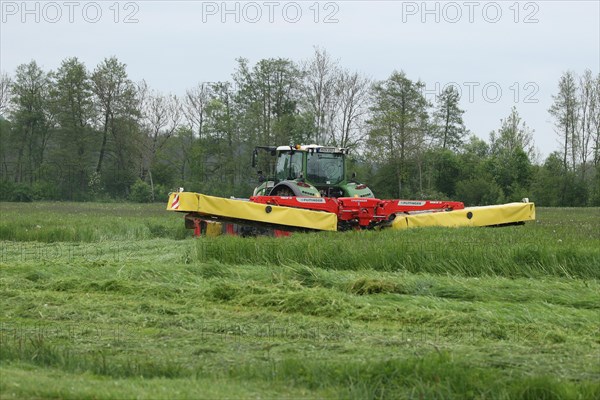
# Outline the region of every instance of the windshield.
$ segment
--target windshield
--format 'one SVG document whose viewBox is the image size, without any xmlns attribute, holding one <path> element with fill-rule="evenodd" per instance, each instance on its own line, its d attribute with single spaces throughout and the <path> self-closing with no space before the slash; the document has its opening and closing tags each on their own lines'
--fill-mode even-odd
<svg viewBox="0 0 600 400">
<path fill-rule="evenodd" d="M 316 185 L 322 184 L 331 185 L 340 183 L 344 178 L 344 161 L 343 154 L 337 153 L 309 153 L 307 163 L 307 177 L 310 182 Z"/>
<path fill-rule="evenodd" d="M 303 152 L 294 152 L 293 154 L 290 152 L 281 152 L 278 158 L 276 168 L 276 177 L 278 181 L 287 180 L 291 180 L 299 178 L 302 171 L 302 162 Z"/>
</svg>

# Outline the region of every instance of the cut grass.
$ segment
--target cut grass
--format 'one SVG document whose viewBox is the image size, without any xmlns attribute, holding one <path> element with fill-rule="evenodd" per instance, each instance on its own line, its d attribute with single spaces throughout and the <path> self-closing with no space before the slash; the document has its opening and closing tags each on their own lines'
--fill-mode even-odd
<svg viewBox="0 0 600 400">
<path fill-rule="evenodd" d="M 207 378 L 153 378 L 149 379 L 140 377 L 126 378 L 113 378 L 86 373 L 82 374 L 68 373 L 61 369 L 33 367 L 29 364 L 20 363 L 8 366 L 0 366 L 0 392 L 3 400 L 33 398 L 70 399 L 74 400 L 89 399 L 166 399 L 265 398 L 300 399 L 312 395 L 321 398 L 331 398 L 335 393 L 331 391 L 312 391 L 301 388 L 289 388 L 280 383 L 218 378 L 213 377 Z M 36 385 L 31 385 L 31 377 L 35 375 Z"/>
<path fill-rule="evenodd" d="M 176 240 L 172 238 L 154 238 L 143 228 L 129 238 L 126 225 L 146 226 L 144 207 L 157 226 L 170 227 L 172 213 L 156 214 L 152 206 L 112 205 L 113 211 L 103 205 L 88 216 L 100 232 L 104 224 L 112 226 L 102 237 L 91 235 L 89 240 L 56 242 L 49 236 L 38 242 L 23 232 L 22 241 L 0 242 L 0 398 L 290 398 L 591 399 L 599 397 L 600 364 L 598 253 L 598 210 L 539 210 L 539 223 L 501 229 L 428 229 L 405 232 L 359 232 L 295 235 L 290 238 L 229 238 Z M 37 213 L 47 215 L 47 221 L 60 221 L 63 205 L 37 204 Z M 2 206 L 2 223 L 15 226 L 26 217 Z M 89 229 L 77 222 L 75 210 L 70 224 L 76 229 Z M 72 208 L 90 211 L 91 205 L 70 204 Z"/>
</svg>

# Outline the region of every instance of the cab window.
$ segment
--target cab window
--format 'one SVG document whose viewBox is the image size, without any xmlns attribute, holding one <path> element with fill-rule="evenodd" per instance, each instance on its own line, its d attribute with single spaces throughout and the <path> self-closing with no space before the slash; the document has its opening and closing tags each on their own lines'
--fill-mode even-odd
<svg viewBox="0 0 600 400">
<path fill-rule="evenodd" d="M 292 154 L 291 152 L 281 152 L 278 158 L 276 168 L 276 177 L 278 181 L 285 180 L 291 180 L 299 178 L 302 171 L 302 162 L 303 152 L 296 151 Z"/>
<path fill-rule="evenodd" d="M 307 161 L 307 177 L 309 181 L 315 184 L 326 184 L 331 185 L 340 183 L 344 178 L 344 162 L 343 155 L 338 153 L 309 153 Z"/>
</svg>

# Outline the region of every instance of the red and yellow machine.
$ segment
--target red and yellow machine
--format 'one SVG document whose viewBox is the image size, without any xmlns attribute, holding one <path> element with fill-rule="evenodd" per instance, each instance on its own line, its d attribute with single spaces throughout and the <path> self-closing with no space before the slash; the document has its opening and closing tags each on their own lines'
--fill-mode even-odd
<svg viewBox="0 0 600 400">
<path fill-rule="evenodd" d="M 381 228 L 402 229 L 414 227 L 433 226 L 457 227 L 462 226 L 493 226 L 519 224 L 535 219 L 535 205 L 529 202 L 513 203 L 500 205 L 465 208 L 462 202 L 417 200 L 382 200 L 374 198 L 338 198 L 275 196 L 256 196 L 249 199 L 229 199 L 188 192 L 177 192 L 170 195 L 167 210 L 185 213 L 186 227 L 195 229 L 197 235 L 204 233 L 212 236 L 224 233 L 246 235 L 270 233 L 278 236 L 294 231 L 341 231 L 351 229 L 368 229 Z"/>
<path fill-rule="evenodd" d="M 347 149 L 314 145 L 260 146 L 254 150 L 252 164 L 255 168 L 259 164 L 272 167 L 268 178 L 263 175 L 262 171 L 258 171 L 259 185 L 250 199 L 228 199 L 181 191 L 170 195 L 167 211 L 185 212 L 186 227 L 195 229 L 197 235 L 204 233 L 212 236 L 224 233 L 246 235 L 265 234 L 286 235 L 293 231 L 328 231 L 385 228 L 401 229 L 420 226 L 494 226 L 521 223 L 535 218 L 535 204 L 527 202 L 483 207 L 465 208 L 462 202 L 421 200 L 383 200 L 375 198 L 372 191 L 365 185 L 355 181 L 355 173 L 350 181 L 346 179 L 346 163 Z M 268 153 L 273 159 L 258 161 L 259 151 Z"/>
</svg>

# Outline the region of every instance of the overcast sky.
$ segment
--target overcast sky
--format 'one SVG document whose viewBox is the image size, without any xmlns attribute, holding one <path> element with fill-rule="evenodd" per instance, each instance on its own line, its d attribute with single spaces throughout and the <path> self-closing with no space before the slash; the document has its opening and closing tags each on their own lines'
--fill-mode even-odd
<svg viewBox="0 0 600 400">
<path fill-rule="evenodd" d="M 105 57 L 116 56 L 127 65 L 130 77 L 135 81 L 144 79 L 155 89 L 180 95 L 199 82 L 211 82 L 230 79 L 238 57 L 245 57 L 252 63 L 264 58 L 283 57 L 297 61 L 311 57 L 314 45 L 325 49 L 346 68 L 359 71 L 375 80 L 385 79 L 395 70 L 404 70 L 408 77 L 425 83 L 427 97 L 432 101 L 436 91 L 451 83 L 457 84 L 461 91 L 466 125 L 475 134 L 486 139 L 515 104 L 526 123 L 533 129 L 536 145 L 544 156 L 559 148 L 548 112 L 559 78 L 564 71 L 571 70 L 580 75 L 587 67 L 597 74 L 600 70 L 600 1 L 459 1 L 455 2 L 415 1 L 260 1 L 253 2 L 191 1 L 33 1 L 29 2 L 1 0 L 0 69 L 12 75 L 19 64 L 35 60 L 46 70 L 56 69 L 64 58 L 76 56 L 92 69 Z"/>
</svg>

